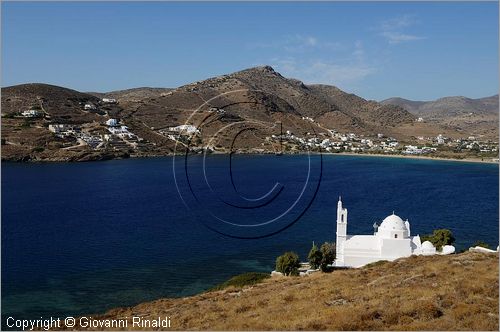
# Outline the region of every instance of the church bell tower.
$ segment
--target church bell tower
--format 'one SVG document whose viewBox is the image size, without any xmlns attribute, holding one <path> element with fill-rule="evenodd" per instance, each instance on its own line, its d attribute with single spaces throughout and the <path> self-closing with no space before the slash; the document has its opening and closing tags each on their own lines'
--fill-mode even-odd
<svg viewBox="0 0 500 332">
<path fill-rule="evenodd" d="M 347 209 L 343 208 L 341 198 L 340 196 L 337 207 L 337 220 L 336 243 L 336 266 L 343 266 L 343 244 L 346 240 L 347 234 Z"/>
</svg>

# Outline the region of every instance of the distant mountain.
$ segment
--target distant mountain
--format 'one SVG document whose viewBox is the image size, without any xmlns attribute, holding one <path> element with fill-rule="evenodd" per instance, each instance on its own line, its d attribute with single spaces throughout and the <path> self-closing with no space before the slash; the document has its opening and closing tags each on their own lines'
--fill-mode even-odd
<svg viewBox="0 0 500 332">
<path fill-rule="evenodd" d="M 411 113 L 429 122 L 447 126 L 460 130 L 483 135 L 494 136 L 498 136 L 499 112 L 499 95 L 475 99 L 468 98 L 462 96 L 446 97 L 431 101 L 414 101 L 401 98 L 391 98 L 381 101 L 381 104 L 388 105 L 394 105 L 402 107 Z"/>
<path fill-rule="evenodd" d="M 476 99 L 473 99 L 461 96 L 445 97 L 432 101 L 416 101 L 399 98 L 390 98 L 379 102 L 384 105 L 395 105 L 403 107 L 411 113 L 419 116 L 424 115 L 428 115 L 436 113 L 446 113 L 449 115 L 454 115 L 462 113 L 495 114 L 499 112 L 499 98 L 498 94 L 493 96 Z"/>
</svg>

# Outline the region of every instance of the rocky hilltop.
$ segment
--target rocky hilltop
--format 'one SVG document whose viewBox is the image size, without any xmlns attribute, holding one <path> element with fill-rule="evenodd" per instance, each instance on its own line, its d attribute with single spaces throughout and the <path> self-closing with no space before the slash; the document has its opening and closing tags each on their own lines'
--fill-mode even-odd
<svg viewBox="0 0 500 332">
<path fill-rule="evenodd" d="M 416 116 L 401 106 L 366 100 L 356 95 L 347 93 L 333 86 L 319 85 L 307 85 L 298 80 L 284 77 L 269 66 L 262 66 L 212 78 L 175 88 L 140 88 L 103 93 L 93 92 L 87 93 L 45 84 L 26 84 L 2 88 L 2 159 L 24 161 L 56 160 L 60 161 L 91 160 L 133 156 L 157 156 L 184 152 L 187 147 L 193 152 L 207 146 L 211 152 L 230 152 L 272 153 L 280 149 L 291 153 L 320 148 L 319 144 L 326 139 L 342 138 L 337 133 L 352 133 L 351 137 L 376 137 L 380 132 L 386 137 L 410 142 L 420 135 L 432 137 L 443 133 L 452 138 L 464 134 L 449 124 L 418 122 Z M 284 148 L 277 138 L 281 133 L 282 127 L 288 138 Z"/>
<path fill-rule="evenodd" d="M 304 277 L 274 277 L 258 284 L 241 288 L 229 288 L 219 291 L 213 291 L 190 297 L 173 299 L 162 299 L 127 308 L 114 309 L 102 315 L 91 315 L 97 320 L 129 319 L 128 329 L 134 329 L 130 319 L 134 316 L 147 320 L 169 317 L 171 322 L 170 330 L 384 330 L 499 330 L 498 307 L 499 303 L 498 254 L 465 252 L 461 254 L 442 256 L 413 256 L 390 262 L 381 261 L 359 269 L 337 270 L 330 273 L 317 273 Z"/>
</svg>

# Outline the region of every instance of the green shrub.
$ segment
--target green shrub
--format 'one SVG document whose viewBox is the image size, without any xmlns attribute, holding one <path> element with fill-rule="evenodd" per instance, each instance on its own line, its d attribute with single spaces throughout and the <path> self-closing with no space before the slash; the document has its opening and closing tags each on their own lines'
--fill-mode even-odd
<svg viewBox="0 0 500 332">
<path fill-rule="evenodd" d="M 491 249 L 490 245 L 480 240 L 476 241 L 472 246 L 473 247 L 479 246 L 484 248 Z"/>
<path fill-rule="evenodd" d="M 438 230 L 434 230 L 432 235 L 423 235 L 421 238 L 422 243 L 426 241 L 430 241 L 436 248 L 437 250 L 441 250 L 443 246 L 448 245 L 452 245 L 455 241 L 455 239 L 451 231 L 447 229 L 436 229 Z"/>
<path fill-rule="evenodd" d="M 364 268 L 370 268 L 372 267 L 384 265 L 386 263 L 390 261 L 384 260 L 378 260 L 380 261 L 373 262 L 365 265 Z"/>
<path fill-rule="evenodd" d="M 276 261 L 276 271 L 280 272 L 287 276 L 294 275 L 298 275 L 298 269 L 300 266 L 300 262 L 299 258 L 297 254 L 293 252 L 287 252 L 277 258 Z"/>
<path fill-rule="evenodd" d="M 39 152 L 37 153 L 42 152 L 45 150 L 44 147 L 38 146 L 34 148 L 33 147 L 32 152 Z"/>
<path fill-rule="evenodd" d="M 209 290 L 221 290 L 231 286 L 239 288 L 249 285 L 253 285 L 259 283 L 268 278 L 270 278 L 270 274 L 266 273 L 252 272 L 241 274 L 233 277 L 223 283 L 212 288 Z"/>
<path fill-rule="evenodd" d="M 321 264 L 323 256 L 322 253 L 314 243 L 313 241 L 313 244 L 308 256 L 308 260 L 310 265 L 312 269 L 318 269 Z"/>
<path fill-rule="evenodd" d="M 321 251 L 322 255 L 322 259 L 321 261 L 320 268 L 324 273 L 327 269 L 327 264 L 332 264 L 333 262 L 336 258 L 336 243 L 325 242 L 321 247 L 320 251 Z"/>
</svg>

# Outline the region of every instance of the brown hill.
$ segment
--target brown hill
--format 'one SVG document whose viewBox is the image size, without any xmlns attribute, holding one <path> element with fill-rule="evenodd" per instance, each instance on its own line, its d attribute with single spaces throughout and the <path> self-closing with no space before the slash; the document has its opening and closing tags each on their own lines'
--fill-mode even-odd
<svg viewBox="0 0 500 332">
<path fill-rule="evenodd" d="M 79 123 L 90 122 L 98 119 L 98 115 L 82 111 L 83 107 L 82 105 L 88 102 L 97 104 L 100 99 L 92 95 L 61 87 L 52 85 L 37 83 L 30 83 L 3 88 L 1 89 L 2 95 L 1 101 L 2 115 L 11 115 L 16 112 L 21 112 L 33 108 L 41 110 L 51 116 L 53 121 L 63 120 L 69 123 Z"/>
<path fill-rule="evenodd" d="M 353 119 L 355 124 L 364 124 L 364 127 L 371 128 L 371 132 L 386 132 L 386 128 L 394 127 L 399 125 L 410 124 L 414 123 L 415 117 L 401 107 L 392 105 L 382 105 L 374 101 L 368 101 L 360 97 L 353 94 L 349 94 L 333 86 L 323 85 L 311 85 L 310 88 L 314 93 L 321 96 Z"/>
<path fill-rule="evenodd" d="M 309 132 L 326 133 L 328 128 L 344 132 L 354 132 L 360 134 L 371 135 L 381 132 L 398 137 L 411 137 L 413 133 L 406 135 L 404 131 L 397 130 L 397 126 L 413 126 L 415 117 L 400 107 L 394 106 L 385 106 L 373 101 L 367 101 L 354 95 L 345 93 L 335 87 L 321 86 L 309 86 L 295 79 L 287 79 L 268 66 L 252 68 L 179 87 L 157 98 L 150 98 L 143 100 L 134 113 L 134 117 L 146 125 L 155 128 L 164 128 L 186 122 L 199 126 L 205 126 L 205 133 L 211 135 L 225 125 L 229 118 L 232 122 L 243 119 L 261 123 L 269 129 L 266 134 L 276 133 L 276 122 L 283 122 L 285 128 L 297 134 L 304 135 Z M 226 115 L 218 117 L 213 116 L 209 122 L 211 126 L 206 126 L 207 111 L 211 109 L 224 109 Z M 314 119 L 314 123 L 302 118 L 307 117 Z M 221 146 L 227 146 L 228 142 L 222 142 Z M 258 145 L 263 143 L 258 141 L 252 145 Z M 435 129 L 436 134 L 441 130 Z"/>
<path fill-rule="evenodd" d="M 100 98 L 113 98 L 118 99 L 122 102 L 127 101 L 139 101 L 148 98 L 152 98 L 161 96 L 161 94 L 167 93 L 173 89 L 169 88 L 162 88 L 142 87 L 137 88 L 133 88 L 129 89 L 112 91 L 103 93 L 99 92 L 89 92 L 89 94 L 93 95 Z"/>
<path fill-rule="evenodd" d="M 332 86 L 316 85 L 308 86 L 295 79 L 287 79 L 268 66 L 252 68 L 188 85 L 174 90 L 170 99 L 175 99 L 177 94 L 191 93 L 201 97 L 200 99 L 205 100 L 217 95 L 240 89 L 245 89 L 264 92 L 258 98 L 274 96 L 288 104 L 288 106 L 284 104 L 273 110 L 288 112 L 292 109 L 301 115 L 311 117 L 316 119 L 326 115 L 335 117 L 351 119 L 349 126 L 342 128 L 341 124 L 332 123 L 333 127 L 341 126 L 337 129 L 351 130 L 350 124 L 355 123 L 361 128 L 365 129 L 373 127 L 388 127 L 403 123 L 410 123 L 415 119 L 412 115 L 400 107 L 390 106 L 384 106 L 373 101 L 367 101 L 355 95 L 346 93 L 337 88 Z M 191 101 L 197 102 L 195 98 L 187 98 Z M 194 106 L 187 104 L 187 108 Z"/>
<path fill-rule="evenodd" d="M 128 329 L 144 330 L 149 328 L 134 327 L 131 320 L 133 316 L 148 320 L 170 317 L 171 325 L 170 330 L 436 330 L 499 330 L 499 293 L 498 254 L 467 253 L 445 256 L 414 256 L 390 262 L 380 262 L 360 269 L 338 270 L 331 273 L 318 273 L 305 277 L 281 277 L 268 279 L 256 285 L 210 292 L 190 297 L 174 299 L 162 299 L 128 308 L 114 309 L 103 315 L 91 315 L 97 320 L 128 319 Z"/>
</svg>

